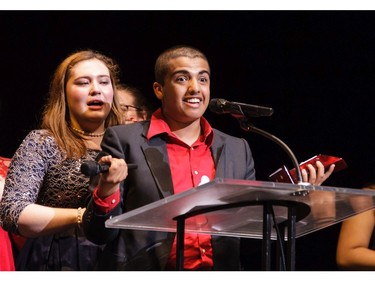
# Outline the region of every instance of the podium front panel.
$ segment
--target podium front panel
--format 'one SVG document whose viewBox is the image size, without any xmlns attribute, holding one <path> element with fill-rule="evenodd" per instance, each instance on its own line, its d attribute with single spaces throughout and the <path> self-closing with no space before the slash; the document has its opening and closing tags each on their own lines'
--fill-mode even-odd
<svg viewBox="0 0 375 281">
<path fill-rule="evenodd" d="M 144 230 L 172 232 L 176 232 L 176 217 L 204 208 L 224 209 L 204 213 L 185 219 L 185 233 L 201 233 L 224 236 L 245 237 L 261 239 L 263 234 L 263 204 L 272 204 L 274 223 L 281 225 L 288 220 L 288 209 L 292 206 L 296 206 L 297 221 L 296 226 L 296 238 L 340 222 L 354 215 L 374 208 L 374 191 L 336 187 L 291 184 L 272 182 L 238 180 L 217 178 L 213 181 L 178 194 L 173 195 L 110 219 L 106 221 L 106 227 L 113 228 Z M 270 238 L 276 239 L 276 232 L 274 227 Z"/>
</svg>

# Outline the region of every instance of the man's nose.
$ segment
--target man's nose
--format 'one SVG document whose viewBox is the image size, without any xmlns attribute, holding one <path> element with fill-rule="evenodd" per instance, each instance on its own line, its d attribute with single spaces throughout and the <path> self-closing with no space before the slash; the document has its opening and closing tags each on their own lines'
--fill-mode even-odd
<svg viewBox="0 0 375 281">
<path fill-rule="evenodd" d="M 197 80 L 198 79 L 190 79 L 189 84 L 189 92 L 193 93 L 197 93 L 200 92 L 200 86 Z"/>
</svg>

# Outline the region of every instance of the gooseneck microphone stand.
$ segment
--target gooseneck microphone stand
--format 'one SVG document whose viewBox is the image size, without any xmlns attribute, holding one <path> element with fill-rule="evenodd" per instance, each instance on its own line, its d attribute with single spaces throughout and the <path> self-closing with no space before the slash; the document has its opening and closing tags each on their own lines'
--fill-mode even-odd
<svg viewBox="0 0 375 281">
<path fill-rule="evenodd" d="M 303 184 L 303 182 L 301 172 L 299 168 L 299 164 L 293 152 L 292 151 L 282 140 L 271 134 L 254 126 L 251 124 L 246 116 L 242 115 L 230 114 L 237 119 L 240 124 L 240 127 L 244 130 L 248 132 L 254 132 L 263 136 L 275 142 L 282 147 L 285 152 L 287 153 L 290 158 L 291 159 L 296 171 L 298 180 L 298 184 Z"/>
</svg>

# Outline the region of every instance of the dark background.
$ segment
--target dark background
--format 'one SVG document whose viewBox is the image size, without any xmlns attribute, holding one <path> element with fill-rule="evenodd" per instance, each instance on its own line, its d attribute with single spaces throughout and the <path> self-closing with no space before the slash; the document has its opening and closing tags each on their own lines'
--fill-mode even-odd
<svg viewBox="0 0 375 281">
<path fill-rule="evenodd" d="M 122 68 L 122 80 L 140 88 L 148 97 L 154 108 L 158 106 L 152 90 L 154 61 L 160 52 L 174 44 L 190 44 L 200 49 L 208 56 L 212 71 L 211 97 L 271 107 L 275 110 L 272 117 L 251 119 L 252 124 L 280 138 L 292 149 L 300 162 L 320 153 L 343 157 L 348 164 L 348 168 L 333 175 L 323 184 L 329 186 L 359 188 L 373 179 L 374 157 L 373 149 L 374 131 L 373 98 L 375 66 L 375 12 L 371 11 L 0 11 L 0 73 L 1 81 L 0 108 L 1 156 L 11 157 L 22 140 L 30 130 L 37 127 L 45 97 L 48 92 L 50 77 L 57 66 L 68 54 L 79 49 L 90 48 L 101 51 L 115 59 Z M 269 174 L 284 164 L 292 169 L 292 164 L 285 153 L 278 145 L 259 135 L 241 130 L 237 120 L 228 115 L 217 115 L 208 111 L 205 116 L 216 128 L 233 135 L 246 138 L 251 146 L 256 163 L 257 176 L 258 180 L 267 180 Z M 336 270 L 335 259 L 336 242 L 340 224 L 338 224 L 297 239 L 297 270 Z"/>
</svg>

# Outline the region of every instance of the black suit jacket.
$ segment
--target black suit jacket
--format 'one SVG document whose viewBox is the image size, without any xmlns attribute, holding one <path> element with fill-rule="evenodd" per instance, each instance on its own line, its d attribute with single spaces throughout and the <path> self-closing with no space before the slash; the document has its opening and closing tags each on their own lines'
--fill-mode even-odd
<svg viewBox="0 0 375 281">
<path fill-rule="evenodd" d="M 121 196 L 122 202 L 107 215 L 98 215 L 94 210 L 94 203 L 90 199 L 83 220 L 83 226 L 88 239 L 97 244 L 105 244 L 103 256 L 99 262 L 98 270 L 164 270 L 169 256 L 175 234 L 153 231 L 146 231 L 106 228 L 105 221 L 109 218 L 151 203 L 173 194 L 173 186 L 164 134 L 157 136 L 148 141 L 146 137 L 149 126 L 149 120 L 128 125 L 121 125 L 108 128 L 102 142 L 103 152 L 112 155 L 113 157 L 125 159 L 127 163 L 134 163 L 138 165 L 138 169 L 130 170 L 127 178 L 121 186 Z M 214 129 L 214 140 L 211 148 L 216 170 L 215 177 L 236 179 L 255 180 L 254 163 L 249 145 L 246 140 L 231 136 Z M 234 237 L 212 236 L 214 270 L 240 270 L 240 239 Z"/>
</svg>

